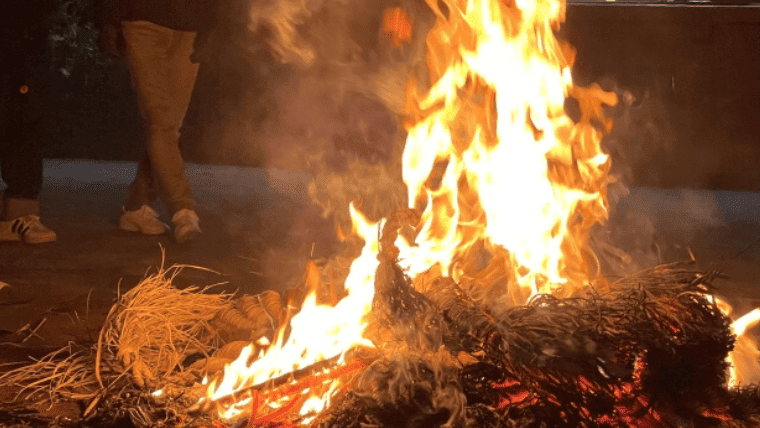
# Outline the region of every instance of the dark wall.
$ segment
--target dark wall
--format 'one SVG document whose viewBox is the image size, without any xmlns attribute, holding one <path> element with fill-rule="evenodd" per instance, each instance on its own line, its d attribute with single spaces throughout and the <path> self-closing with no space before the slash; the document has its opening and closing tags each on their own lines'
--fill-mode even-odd
<svg viewBox="0 0 760 428">
<path fill-rule="evenodd" d="M 600 81 L 619 90 L 629 90 L 636 100 L 618 121 L 620 125 L 614 136 L 624 159 L 630 165 L 634 183 L 639 185 L 701 187 L 760 191 L 760 6 L 707 7 L 676 5 L 581 4 L 569 6 L 565 31 L 568 39 L 577 49 L 574 77 L 583 81 Z"/>
<path fill-rule="evenodd" d="M 614 111 L 618 125 L 609 143 L 631 184 L 758 190 L 760 178 L 760 7 L 706 7 L 576 3 L 568 5 L 567 21 L 561 32 L 577 49 L 574 76 L 580 82 L 601 81 L 607 88 L 630 94 L 627 105 Z M 257 126 L 276 113 L 273 101 L 267 98 L 269 87 L 280 83 L 286 70 L 263 53 L 237 51 L 231 48 L 215 63 L 202 65 L 182 141 L 186 156 L 193 161 L 260 165 L 266 162 L 265 133 Z M 51 128 L 56 130 L 48 155 L 52 157 L 79 157 L 99 159 L 135 160 L 142 136 L 125 66 L 117 60 L 82 65 L 68 77 L 60 77 L 57 111 Z"/>
</svg>

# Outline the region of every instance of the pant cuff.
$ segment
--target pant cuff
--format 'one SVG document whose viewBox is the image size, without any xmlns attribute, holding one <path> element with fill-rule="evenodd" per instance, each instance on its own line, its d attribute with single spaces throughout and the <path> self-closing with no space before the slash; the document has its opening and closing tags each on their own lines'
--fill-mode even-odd
<svg viewBox="0 0 760 428">
<path fill-rule="evenodd" d="M 28 215 L 39 215 L 40 209 L 39 201 L 37 199 L 11 198 L 6 197 L 4 200 L 4 211 L 2 214 L 2 218 L 5 222 L 16 218 Z"/>
</svg>

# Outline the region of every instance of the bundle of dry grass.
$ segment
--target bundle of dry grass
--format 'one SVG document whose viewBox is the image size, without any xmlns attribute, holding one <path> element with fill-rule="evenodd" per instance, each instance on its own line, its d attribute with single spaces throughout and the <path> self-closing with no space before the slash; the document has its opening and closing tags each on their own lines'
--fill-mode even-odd
<svg viewBox="0 0 760 428">
<path fill-rule="evenodd" d="M 181 270 L 181 266 L 166 270 L 162 270 L 144 279 L 139 285 L 120 297 L 109 313 L 100 335 L 98 345 L 98 355 L 105 353 L 115 356 L 122 365 L 123 371 L 131 373 L 133 381 L 139 386 L 153 386 L 160 378 L 168 376 L 176 369 L 183 370 L 182 362 L 190 355 L 200 354 L 207 356 L 220 346 L 219 333 L 211 325 L 211 321 L 219 312 L 232 306 L 230 294 L 207 294 L 209 287 L 201 289 L 195 286 L 179 290 L 171 284 Z M 100 383 L 99 362 L 99 357 L 95 371 Z"/>
<path fill-rule="evenodd" d="M 16 391 L 13 405 L 18 408 L 39 410 L 58 402 L 76 402 L 84 406 L 82 417 L 87 418 L 99 413 L 111 413 L 111 418 L 128 417 L 139 426 L 156 426 L 166 421 L 173 403 L 159 400 L 149 406 L 158 411 L 154 417 L 145 413 L 145 400 L 150 398 L 154 388 L 168 384 L 188 385 L 193 383 L 197 377 L 183 366 L 188 357 L 200 355 L 210 356 L 222 345 L 219 332 L 211 322 L 218 313 L 233 307 L 232 294 L 208 293 L 209 287 L 201 288 L 193 286 L 181 289 L 171 283 L 185 266 L 174 266 L 167 269 L 159 268 L 156 273 L 147 276 L 135 287 L 119 297 L 111 309 L 100 332 L 97 344 L 86 349 L 76 349 L 73 344 L 50 354 L 34 363 L 0 374 L 0 387 Z"/>
<path fill-rule="evenodd" d="M 52 403 L 61 398 L 72 400 L 92 400 L 98 388 L 97 381 L 93 375 L 94 356 L 89 349 L 81 350 L 75 350 L 73 343 L 68 346 L 55 351 L 29 365 L 12 370 L 0 375 L 0 386 L 12 388 L 17 391 L 13 401 L 18 401 L 22 398 L 27 401 L 33 401 L 39 404 Z"/>
<path fill-rule="evenodd" d="M 243 341 L 254 342 L 265 336 L 271 343 L 275 333 L 280 326 L 285 316 L 285 312 L 280 294 L 273 290 L 268 290 L 256 295 L 245 295 L 236 300 L 233 305 L 220 310 L 216 313 L 210 324 L 225 342 Z"/>
</svg>

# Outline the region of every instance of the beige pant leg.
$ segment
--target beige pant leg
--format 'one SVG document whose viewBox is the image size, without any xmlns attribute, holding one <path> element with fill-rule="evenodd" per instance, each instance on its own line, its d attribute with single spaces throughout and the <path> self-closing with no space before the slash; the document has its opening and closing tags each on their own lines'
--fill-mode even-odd
<svg viewBox="0 0 760 428">
<path fill-rule="evenodd" d="M 184 170 L 184 163 L 179 150 L 179 131 L 190 101 L 199 65 L 190 62 L 195 33 L 177 31 L 144 21 L 122 23 L 127 59 L 141 114 L 148 134 L 146 152 L 139 162 L 137 176 L 130 189 L 126 209 L 134 210 L 153 202 L 159 194 L 164 200 L 171 215 L 182 208 L 194 209 L 195 204 Z"/>
</svg>

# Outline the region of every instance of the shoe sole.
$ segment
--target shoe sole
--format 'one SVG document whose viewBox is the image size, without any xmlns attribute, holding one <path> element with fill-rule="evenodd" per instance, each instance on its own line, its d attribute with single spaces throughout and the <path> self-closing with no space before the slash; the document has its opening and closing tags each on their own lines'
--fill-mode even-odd
<svg viewBox="0 0 760 428">
<path fill-rule="evenodd" d="M 28 244 L 41 244 L 46 243 L 53 242 L 57 240 L 57 236 L 52 236 L 54 237 L 50 237 L 35 239 L 30 239 L 24 238 L 24 242 Z"/>
<path fill-rule="evenodd" d="M 120 221 L 119 225 L 119 229 L 131 232 L 137 232 L 141 233 L 145 235 L 155 236 L 165 234 L 168 230 L 168 228 L 163 228 L 159 231 L 158 229 L 154 230 L 148 230 L 140 228 L 139 226 L 133 223 L 128 223 Z"/>
<path fill-rule="evenodd" d="M 192 230 L 180 236 L 175 236 L 175 241 L 180 244 L 185 243 L 196 240 L 201 234 L 201 230 Z"/>
</svg>

